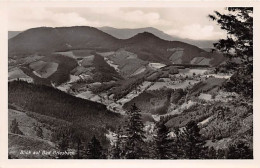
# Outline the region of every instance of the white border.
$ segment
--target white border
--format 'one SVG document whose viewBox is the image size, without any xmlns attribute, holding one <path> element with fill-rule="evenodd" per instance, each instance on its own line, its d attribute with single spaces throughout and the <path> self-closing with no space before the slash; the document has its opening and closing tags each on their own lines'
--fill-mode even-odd
<svg viewBox="0 0 260 168">
<path fill-rule="evenodd" d="M 222 1 L 198 1 L 194 2 L 180 1 L 169 1 L 171 0 L 163 1 L 118 1 L 85 1 L 81 0 L 76 2 L 59 0 L 46 2 L 38 1 L 20 0 L 15 2 L 11 1 L 2 2 L 0 1 L 0 81 L 0 94 L 1 92 L 0 111 L 0 167 L 15 167 L 28 168 L 57 167 L 68 168 L 75 167 L 108 168 L 131 168 L 135 167 L 146 168 L 146 167 L 153 168 L 168 168 L 177 167 L 186 168 L 190 167 L 195 168 L 217 168 L 221 167 L 238 168 L 256 168 L 260 166 L 259 158 L 260 159 L 259 151 L 260 153 L 259 136 L 259 122 L 258 122 L 260 110 L 260 97 L 258 93 L 260 93 L 259 80 L 259 69 L 258 64 L 260 64 L 260 56 L 259 52 L 260 42 L 260 24 L 256 22 L 260 20 L 260 3 L 255 1 L 230 1 L 226 2 Z M 29 159 L 9 160 L 7 159 L 8 153 L 8 127 L 7 123 L 8 119 L 8 100 L 7 102 L 8 95 L 7 91 L 8 67 L 8 52 L 7 13 L 8 9 L 18 7 L 227 7 L 230 6 L 254 6 L 254 86 L 254 160 L 166 160 L 162 161 L 156 160 L 82 160 L 61 160 L 41 159 L 35 160 Z"/>
</svg>

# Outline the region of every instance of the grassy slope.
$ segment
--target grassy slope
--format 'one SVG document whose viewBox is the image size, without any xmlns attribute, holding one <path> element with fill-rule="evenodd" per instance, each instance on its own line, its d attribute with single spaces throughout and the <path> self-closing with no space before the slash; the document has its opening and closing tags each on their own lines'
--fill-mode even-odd
<svg viewBox="0 0 260 168">
<path fill-rule="evenodd" d="M 55 150 L 55 143 L 51 142 L 53 130 L 58 126 L 64 125 L 69 125 L 68 122 L 51 117 L 46 116 L 31 112 L 22 110 L 18 106 L 9 105 L 8 118 L 9 128 L 12 121 L 14 118 L 18 122 L 19 128 L 22 131 L 23 135 L 12 134 L 9 129 L 8 144 L 8 154 L 13 158 L 50 158 L 49 156 L 39 155 L 35 155 L 31 154 L 27 155 L 20 154 L 21 150 L 29 150 L 33 151 L 46 150 Z M 43 137 L 38 137 L 36 130 L 40 127 L 43 132 Z"/>
<path fill-rule="evenodd" d="M 28 154 L 20 154 L 21 152 L 21 150 L 34 152 L 35 151 L 41 151 L 43 150 L 48 151 L 52 151 L 56 149 L 55 146 L 55 144 L 47 140 L 45 140 L 35 137 L 20 135 L 9 133 L 8 136 L 8 153 L 12 158 L 16 158 L 21 159 L 19 158 L 26 159 L 39 159 L 46 158 L 44 159 L 51 158 L 51 157 L 47 155 L 36 155 L 32 153 L 27 155 Z"/>
<path fill-rule="evenodd" d="M 118 69 L 120 69 L 120 74 L 124 77 L 130 76 L 137 70 L 142 67 L 146 66 L 149 63 L 146 61 L 142 61 L 144 60 L 139 59 L 137 55 L 133 53 L 125 51 L 125 50 L 122 49 L 115 52 L 115 53 L 107 57 L 110 59 L 108 60 L 112 60 L 114 64 L 118 65 Z"/>
<path fill-rule="evenodd" d="M 20 135 L 10 134 L 9 139 L 9 153 L 12 157 L 35 158 L 35 156 L 20 156 L 17 152 L 22 149 L 39 150 L 49 150 L 54 149 L 53 145 L 48 145 L 55 143 L 62 132 L 68 130 L 72 133 L 76 131 L 80 133 L 82 139 L 86 143 L 95 135 L 100 140 L 103 147 L 107 147 L 108 142 L 105 136 L 107 129 L 115 130 L 118 125 L 121 124 L 122 118 L 119 114 L 113 113 L 107 110 L 105 105 L 78 98 L 51 87 L 40 85 L 31 84 L 21 81 L 15 81 L 13 82 L 9 82 L 9 93 L 8 97 L 9 101 L 9 124 L 14 118 L 18 121 L 20 129 L 25 135 Z M 37 137 L 34 127 L 34 123 L 42 127 L 44 138 Z"/>
<path fill-rule="evenodd" d="M 193 87 L 190 91 L 191 95 L 197 95 L 202 92 L 205 93 L 210 93 L 212 90 L 214 93 L 214 89 L 220 88 L 222 85 L 226 80 L 227 79 L 214 78 L 213 76 L 212 78 L 208 78 L 207 80 L 200 82 Z"/>
<path fill-rule="evenodd" d="M 9 129 L 13 119 L 16 119 L 19 125 L 19 129 L 23 132 L 24 135 L 28 136 L 37 137 L 36 131 L 36 127 L 38 126 L 42 128 L 43 132 L 43 135 L 44 139 L 52 140 L 51 139 L 51 133 L 52 133 L 51 129 L 52 129 L 50 126 L 48 127 L 43 126 L 43 123 L 38 121 L 38 120 L 30 116 L 24 112 L 16 110 L 10 109 L 8 111 L 8 119 Z M 9 131 L 10 133 L 10 130 Z"/>
</svg>

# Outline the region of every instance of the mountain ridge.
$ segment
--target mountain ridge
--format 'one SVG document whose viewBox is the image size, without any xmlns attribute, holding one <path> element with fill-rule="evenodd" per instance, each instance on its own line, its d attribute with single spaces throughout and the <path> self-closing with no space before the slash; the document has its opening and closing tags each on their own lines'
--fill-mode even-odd
<svg viewBox="0 0 260 168">
<path fill-rule="evenodd" d="M 40 27 L 29 29 L 8 40 L 9 48 L 9 53 L 16 52 L 41 52 L 47 50 L 51 52 L 61 50 L 67 50 L 72 48 L 79 48 L 85 46 L 83 45 L 88 45 L 88 47 L 96 47 L 99 43 L 103 45 L 103 47 L 112 47 L 113 44 L 117 39 L 110 35 L 106 33 L 102 32 L 97 29 L 93 27 L 83 26 L 74 26 L 72 27 Z M 109 43 L 106 42 L 109 41 Z"/>
<path fill-rule="evenodd" d="M 56 52 L 79 50 L 90 50 L 93 52 L 101 52 L 116 51 L 122 48 L 137 55 L 138 58 L 144 61 L 161 63 L 166 64 L 192 64 L 192 62 L 199 62 L 195 59 L 208 59 L 201 63 L 213 66 L 220 64 L 214 60 L 216 59 L 211 52 L 207 52 L 199 47 L 179 41 L 168 41 L 161 38 L 150 32 L 145 32 L 139 33 L 128 39 L 118 39 L 96 28 L 87 26 L 74 26 L 72 27 L 58 27 L 54 28 L 50 27 L 42 27 L 29 29 L 8 40 L 9 46 L 9 57 L 22 57 L 29 54 L 42 54 L 44 55 Z M 224 60 L 222 55 L 219 53 L 220 60 Z"/>
<path fill-rule="evenodd" d="M 200 47 L 201 48 L 213 48 L 213 43 L 215 43 L 218 41 L 216 40 L 196 40 L 185 38 L 177 37 L 179 36 L 170 35 L 160 30 L 153 27 L 134 28 L 117 28 L 106 26 L 102 27 L 97 28 L 103 31 L 117 38 L 122 39 L 127 39 L 132 37 L 137 34 L 141 32 L 150 32 L 154 34 L 162 39 L 170 41 L 179 41 L 183 42 Z"/>
</svg>

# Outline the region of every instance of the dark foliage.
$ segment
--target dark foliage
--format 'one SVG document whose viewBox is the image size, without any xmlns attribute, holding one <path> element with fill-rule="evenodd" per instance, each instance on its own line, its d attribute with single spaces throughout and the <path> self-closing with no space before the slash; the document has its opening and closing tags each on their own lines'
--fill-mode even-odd
<svg viewBox="0 0 260 168">
<path fill-rule="evenodd" d="M 110 92 L 110 94 L 114 94 L 114 99 L 117 100 L 125 96 L 134 89 L 141 84 L 144 80 L 144 78 L 142 77 L 136 77 L 138 78 L 132 77 L 134 78 L 131 78 L 127 80 L 122 81 L 118 84 L 122 85 L 115 88 L 113 88 Z"/>
<path fill-rule="evenodd" d="M 126 135 L 125 150 L 124 148 L 125 154 L 125 158 L 128 159 L 140 159 L 145 158 L 145 152 L 143 149 L 145 145 L 144 141 L 145 137 L 143 128 L 144 128 L 141 118 L 140 110 L 134 104 L 130 110 L 128 112 L 128 117 L 126 125 Z"/>
<path fill-rule="evenodd" d="M 204 158 L 205 149 L 204 144 L 205 146 L 205 142 L 199 132 L 200 132 L 200 130 L 196 122 L 192 121 L 190 121 L 183 130 L 177 132 L 178 139 L 179 151 L 183 158 L 188 159 L 200 159 Z"/>
<path fill-rule="evenodd" d="M 227 159 L 253 159 L 253 152 L 246 143 L 242 142 L 239 142 L 239 143 L 231 145 L 228 150 L 227 157 Z"/>
<path fill-rule="evenodd" d="M 42 126 L 36 126 L 35 130 L 36 128 L 36 135 L 41 138 L 43 138 L 43 131 L 41 127 Z"/>
<path fill-rule="evenodd" d="M 70 74 L 71 70 L 72 70 L 77 66 L 77 62 L 75 59 L 65 56 L 56 54 L 52 54 L 52 55 L 44 57 L 42 60 L 48 62 L 54 62 L 59 64 L 57 71 L 49 77 L 46 79 L 48 80 L 55 84 L 55 85 L 59 85 L 69 80 L 70 80 Z"/>
<path fill-rule="evenodd" d="M 95 70 L 92 72 L 94 73 L 93 78 L 94 81 L 97 82 L 108 82 L 112 80 L 116 80 L 115 81 L 122 78 L 115 69 L 108 64 L 104 59 L 103 57 L 97 54 L 96 53 L 93 62 L 93 63 Z"/>
<path fill-rule="evenodd" d="M 103 152 L 103 149 L 98 139 L 97 140 L 95 136 L 93 137 L 92 137 L 91 141 L 88 143 L 86 153 L 85 155 L 87 159 L 105 159 L 106 157 Z"/>
<path fill-rule="evenodd" d="M 77 153 L 78 156 L 79 154 L 79 158 L 81 158 L 83 154 L 82 154 L 85 150 L 85 148 L 81 146 L 92 140 L 91 139 L 91 137 L 95 136 L 99 140 L 103 147 L 108 148 L 109 143 L 104 134 L 106 133 L 106 129 L 99 126 L 89 125 L 85 125 L 78 123 L 72 123 L 74 124 L 66 125 L 62 125 L 59 127 L 57 127 L 53 130 L 52 137 L 51 141 L 56 142 L 58 141 L 60 137 L 64 134 L 65 136 L 69 138 L 69 142 L 70 148 L 72 148 L 76 149 Z M 80 148 L 80 151 L 78 151 L 78 148 Z"/>
<path fill-rule="evenodd" d="M 23 135 L 23 132 L 19 129 L 19 125 L 16 119 L 13 119 L 11 125 L 10 124 L 10 129 L 11 133 Z"/>
<path fill-rule="evenodd" d="M 230 81 L 229 81 L 224 85 L 227 90 L 229 91 L 238 93 L 243 95 L 247 97 L 253 98 L 253 74 L 252 72 L 250 73 L 244 69 L 243 68 L 239 68 L 235 73 L 230 79 Z M 252 66 L 251 68 L 253 68 Z M 252 71 L 251 69 L 250 71 Z"/>
<path fill-rule="evenodd" d="M 68 137 L 64 134 L 63 133 L 61 137 L 60 135 L 58 142 L 57 143 L 57 147 L 59 151 L 59 152 L 63 152 L 63 153 L 68 152 L 69 146 L 69 141 Z M 64 155 L 62 154 L 61 155 L 57 155 L 58 159 L 68 159 L 69 157 L 69 155 L 64 154 Z"/>
<path fill-rule="evenodd" d="M 226 30 L 228 35 L 226 39 L 222 39 L 217 43 L 213 45 L 228 57 L 230 58 L 229 62 L 227 63 L 227 67 L 230 67 L 230 63 L 236 72 L 231 78 L 227 84 L 226 89 L 230 91 L 234 91 L 242 94 L 247 97 L 253 97 L 253 7 L 230 7 L 226 9 L 230 12 L 227 14 L 222 14 L 216 11 L 215 10 L 215 15 L 208 15 L 212 20 L 216 20 L 222 29 Z M 233 58 L 237 58 L 242 62 L 239 64 L 231 64 Z"/>
<path fill-rule="evenodd" d="M 130 109 L 132 104 L 136 104 L 136 106 L 138 106 L 142 112 L 142 113 L 157 114 L 161 115 L 167 113 L 167 110 L 171 100 L 171 95 L 175 94 L 174 93 L 173 90 L 169 89 L 159 89 L 161 90 L 157 90 L 149 91 L 147 90 L 143 92 L 138 96 L 134 98 L 130 101 L 124 104 L 123 107 L 124 109 L 128 110 Z"/>
<path fill-rule="evenodd" d="M 175 156 L 174 155 L 173 151 L 174 153 L 173 146 L 174 148 L 173 139 L 170 139 L 168 133 L 169 135 L 170 130 L 163 124 L 165 123 L 160 123 L 159 125 L 158 123 L 157 133 L 155 138 L 156 150 L 156 155 L 157 159 L 171 159 Z"/>
</svg>

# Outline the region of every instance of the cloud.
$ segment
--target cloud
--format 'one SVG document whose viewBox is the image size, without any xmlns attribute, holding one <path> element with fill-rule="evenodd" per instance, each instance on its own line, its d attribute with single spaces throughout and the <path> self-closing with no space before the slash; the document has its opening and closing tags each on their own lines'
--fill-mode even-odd
<svg viewBox="0 0 260 168">
<path fill-rule="evenodd" d="M 9 30 L 25 30 L 34 27 L 48 26 L 49 27 L 74 26 L 88 26 L 97 27 L 108 26 L 118 28 L 130 28 L 153 27 L 163 31 L 171 35 L 175 35 L 183 38 L 187 38 L 197 40 L 209 40 L 223 38 L 225 33 L 221 30 L 218 25 L 207 17 L 208 14 L 213 12 L 214 9 L 200 8 L 127 8 L 104 7 L 88 8 L 44 8 L 38 7 L 36 8 L 10 8 L 9 15 Z"/>
<path fill-rule="evenodd" d="M 226 34 L 223 32 L 215 31 L 213 26 L 211 25 L 203 25 L 203 26 L 199 24 L 191 24 L 193 25 L 189 25 L 179 28 L 181 29 L 174 29 L 167 31 L 168 34 L 177 36 L 184 37 L 189 39 L 200 40 L 213 40 L 223 38 L 225 38 Z"/>
<path fill-rule="evenodd" d="M 50 8 L 15 8 L 9 12 L 9 30 L 23 30 L 28 29 L 34 27 L 47 26 L 52 27 L 81 25 L 97 27 L 106 26 L 118 27 L 124 28 L 122 27 L 136 28 L 142 26 L 146 27 L 149 26 L 163 26 L 171 23 L 161 18 L 159 13 L 153 12 L 144 12 L 141 10 L 124 11 L 119 8 L 85 8 L 85 10 L 79 10 L 75 9 L 69 10 L 58 10 L 56 11 Z"/>
<path fill-rule="evenodd" d="M 48 10 L 44 8 L 28 9 L 30 8 L 19 8 L 9 12 L 9 30 L 23 30 L 28 29 L 34 27 L 46 26 L 51 27 L 67 26 L 84 25 L 89 25 L 102 26 L 97 22 L 93 21 L 93 22 L 88 20 L 85 18 L 80 16 L 78 13 L 74 12 L 70 12 L 56 13 L 52 11 Z"/>
<path fill-rule="evenodd" d="M 98 10 L 93 8 L 88 10 L 88 16 L 94 18 L 98 16 L 93 16 L 95 15 L 99 15 L 98 20 L 103 23 L 103 26 L 111 26 L 119 28 L 136 28 L 154 26 L 164 26 L 169 25 L 172 23 L 168 21 L 163 19 L 158 12 L 152 12 L 154 11 L 146 12 L 145 12 L 140 9 L 133 8 L 130 10 L 124 10 L 124 8 L 102 8 Z"/>
</svg>

